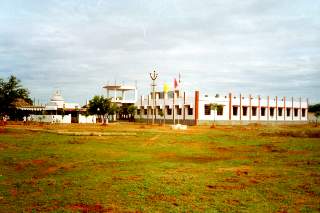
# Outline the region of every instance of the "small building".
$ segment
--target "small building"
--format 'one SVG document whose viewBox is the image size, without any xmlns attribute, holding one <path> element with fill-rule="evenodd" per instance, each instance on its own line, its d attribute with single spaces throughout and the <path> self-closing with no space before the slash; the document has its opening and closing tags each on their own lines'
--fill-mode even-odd
<svg viewBox="0 0 320 213">
<path fill-rule="evenodd" d="M 32 106 L 20 108 L 22 110 L 27 110 L 31 112 L 27 119 L 30 121 L 44 122 L 53 123 L 96 123 L 96 116 L 90 116 L 86 114 L 86 109 L 81 108 L 80 104 L 76 103 L 72 103 L 66 102 L 59 91 L 56 91 L 51 97 L 49 102 L 44 106 Z"/>
<path fill-rule="evenodd" d="M 254 96 L 251 95 L 245 96 L 241 94 L 237 95 L 231 93 L 222 95 L 217 94 L 213 96 L 200 93 L 199 91 L 189 94 L 179 91 L 172 91 L 164 95 L 163 92 L 157 92 L 154 100 L 151 94 L 146 96 L 141 96 L 139 100 L 135 103 L 138 109 L 135 118 L 144 121 L 150 121 L 155 111 L 155 119 L 157 122 L 161 122 L 165 119 L 167 123 L 178 123 L 191 125 L 195 125 L 203 123 L 211 123 L 215 121 L 222 124 L 242 124 L 253 123 L 272 122 L 277 123 L 308 122 L 308 100 L 300 98 L 274 97 L 266 96 L 268 97 Z M 210 105 L 214 103 L 221 105 L 221 107 L 217 110 L 212 110 Z M 153 101 L 155 101 L 155 109 L 153 109 Z"/>
<path fill-rule="evenodd" d="M 125 120 L 129 119 L 129 115 L 127 111 L 128 107 L 135 104 L 137 100 L 137 87 L 135 86 L 118 84 L 114 83 L 116 84 L 108 84 L 102 88 L 106 89 L 107 94 L 107 98 L 110 98 L 112 103 L 113 103 L 117 104 L 120 108 L 121 110 L 113 118 L 114 122 L 116 120 Z"/>
</svg>

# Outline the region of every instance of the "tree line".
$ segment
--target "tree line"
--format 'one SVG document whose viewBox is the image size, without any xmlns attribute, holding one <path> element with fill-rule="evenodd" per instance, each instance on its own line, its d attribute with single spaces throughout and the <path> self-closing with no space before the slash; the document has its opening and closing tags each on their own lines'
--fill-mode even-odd
<svg viewBox="0 0 320 213">
<path fill-rule="evenodd" d="M 23 112 L 22 110 L 18 110 L 18 107 L 22 105 L 24 106 L 34 104 L 30 97 L 30 93 L 28 89 L 23 87 L 20 80 L 12 75 L 6 79 L 0 78 L 0 119 L 4 116 L 9 116 L 11 120 L 20 119 L 27 115 L 27 112 Z M 89 105 L 87 107 L 87 114 L 98 115 L 101 119 L 103 123 L 108 123 L 110 116 L 114 115 L 122 110 L 122 109 L 118 107 L 116 103 L 112 103 L 111 99 L 96 95 L 89 101 Z M 131 120 L 136 112 L 136 107 L 132 105 L 128 107 L 127 112 L 130 116 Z"/>
<path fill-rule="evenodd" d="M 12 119 L 20 118 L 24 115 L 16 109 L 19 104 L 31 105 L 34 103 L 33 102 L 29 95 L 30 95 L 30 92 L 25 88 L 21 85 L 21 81 L 14 76 L 12 75 L 7 79 L 0 78 L 0 117 L 7 115 Z"/>
</svg>

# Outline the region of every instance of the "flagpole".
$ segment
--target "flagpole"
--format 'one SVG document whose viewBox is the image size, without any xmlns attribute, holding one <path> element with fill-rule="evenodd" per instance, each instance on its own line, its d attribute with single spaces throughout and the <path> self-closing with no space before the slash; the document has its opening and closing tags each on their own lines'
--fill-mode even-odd
<svg viewBox="0 0 320 213">
<path fill-rule="evenodd" d="M 178 93 L 180 97 L 180 91 L 181 79 L 181 75 L 179 71 L 178 87 Z M 179 124 L 181 113 L 178 115 L 178 124 Z M 179 109 L 179 104 L 178 107 Z M 182 108 L 181 111 L 182 113 Z"/>
<path fill-rule="evenodd" d="M 175 126 L 175 88 L 174 86 L 173 93 L 173 105 L 172 109 L 173 115 L 173 123 Z"/>
</svg>

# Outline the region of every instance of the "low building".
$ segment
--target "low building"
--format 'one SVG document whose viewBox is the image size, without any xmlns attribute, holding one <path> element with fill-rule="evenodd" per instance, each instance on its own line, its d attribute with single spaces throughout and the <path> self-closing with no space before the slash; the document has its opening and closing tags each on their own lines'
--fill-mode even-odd
<svg viewBox="0 0 320 213">
<path fill-rule="evenodd" d="M 114 116 L 113 117 L 112 121 L 119 120 L 125 120 L 129 119 L 129 115 L 127 111 L 128 107 L 135 104 L 137 100 L 137 87 L 135 86 L 118 84 L 114 83 L 116 84 L 108 84 L 102 88 L 106 89 L 107 94 L 107 98 L 110 98 L 112 103 L 115 103 L 121 110 Z"/>
<path fill-rule="evenodd" d="M 167 123 L 180 123 L 194 125 L 204 123 L 211 123 L 215 121 L 219 123 L 230 124 L 239 124 L 263 122 L 288 123 L 297 122 L 308 122 L 308 100 L 300 98 L 274 97 L 266 96 L 268 97 L 255 96 L 247 95 L 249 96 L 230 94 L 209 96 L 196 91 L 192 94 L 188 94 L 184 92 L 176 91 L 165 95 L 161 92 L 157 92 L 154 100 L 152 96 L 153 95 L 143 96 L 135 103 L 138 109 L 135 118 L 144 121 L 151 121 L 153 113 L 153 103 L 155 102 L 154 116 L 156 121 L 161 122 L 165 119 Z M 210 105 L 215 103 L 222 106 L 217 110 L 212 110 Z"/>
<path fill-rule="evenodd" d="M 21 107 L 20 110 L 28 111 L 31 113 L 28 117 L 28 121 L 44 122 L 51 123 L 96 123 L 96 116 L 90 116 L 86 114 L 86 109 L 81 108 L 80 104 L 76 103 L 70 103 L 66 102 L 59 91 L 56 91 L 52 96 L 49 102 L 44 106 L 35 106 Z"/>
</svg>

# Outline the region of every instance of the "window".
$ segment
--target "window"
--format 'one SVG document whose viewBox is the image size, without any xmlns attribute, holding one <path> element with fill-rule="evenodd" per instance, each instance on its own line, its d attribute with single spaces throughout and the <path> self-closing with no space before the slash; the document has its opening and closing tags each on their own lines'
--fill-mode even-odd
<svg viewBox="0 0 320 213">
<path fill-rule="evenodd" d="M 282 108 L 278 108 L 278 116 L 282 116 L 282 113 L 283 109 Z"/>
<path fill-rule="evenodd" d="M 166 106 L 167 115 L 172 115 L 172 109 L 169 108 L 169 106 Z"/>
<path fill-rule="evenodd" d="M 244 106 L 242 107 L 243 111 L 243 116 L 247 116 L 247 111 L 248 107 Z"/>
<path fill-rule="evenodd" d="M 188 110 L 188 115 L 193 115 L 193 107 L 192 109 L 189 105 L 188 108 L 187 112 Z"/>
<path fill-rule="evenodd" d="M 291 108 L 286 108 L 286 116 L 289 117 L 291 113 Z"/>
<path fill-rule="evenodd" d="M 265 107 L 261 107 L 261 116 L 265 116 L 266 112 L 266 108 Z"/>
<path fill-rule="evenodd" d="M 137 115 L 140 115 L 141 111 L 140 109 L 137 109 Z"/>
<path fill-rule="evenodd" d="M 209 105 L 205 105 L 204 107 L 205 113 L 205 115 L 211 115 L 211 106 Z"/>
<path fill-rule="evenodd" d="M 257 107 L 252 107 L 252 116 L 256 116 L 257 114 Z"/>
<path fill-rule="evenodd" d="M 270 115 L 271 117 L 274 116 L 274 107 L 271 107 L 270 110 Z"/>
<path fill-rule="evenodd" d="M 223 106 L 221 106 L 217 108 L 217 115 L 222 116 L 223 114 Z"/>
<path fill-rule="evenodd" d="M 294 108 L 294 116 L 297 117 L 298 115 L 298 108 Z"/>
<path fill-rule="evenodd" d="M 159 108 L 158 111 L 158 115 L 161 115 L 163 112 L 163 110 Z"/>
<path fill-rule="evenodd" d="M 148 113 L 147 109 L 144 109 L 144 114 L 147 115 Z"/>
<path fill-rule="evenodd" d="M 302 117 L 305 117 L 306 113 L 306 109 L 303 108 L 302 111 Z"/>
<path fill-rule="evenodd" d="M 237 116 L 238 114 L 238 107 L 237 106 L 233 106 L 233 116 Z"/>
<path fill-rule="evenodd" d="M 182 109 L 180 108 L 178 107 L 180 106 L 176 106 L 176 109 L 177 115 L 181 115 L 182 113 Z"/>
</svg>

